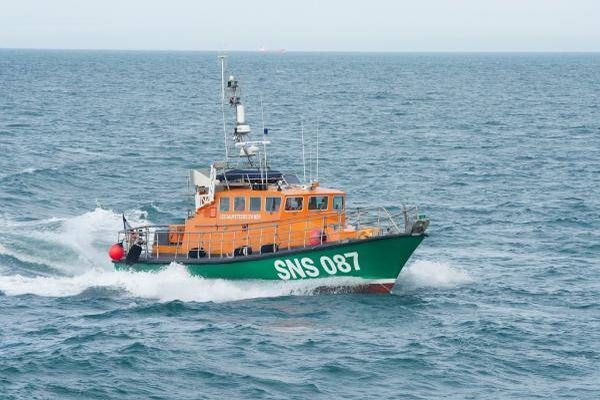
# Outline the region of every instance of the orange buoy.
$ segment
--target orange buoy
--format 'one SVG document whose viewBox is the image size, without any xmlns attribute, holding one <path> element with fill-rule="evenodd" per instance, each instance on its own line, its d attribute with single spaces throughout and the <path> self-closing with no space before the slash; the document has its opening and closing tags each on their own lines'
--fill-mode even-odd
<svg viewBox="0 0 600 400">
<path fill-rule="evenodd" d="M 118 261 L 122 259 L 125 255 L 125 251 L 123 247 L 122 243 L 117 243 L 112 245 L 109 249 L 108 253 L 110 258 L 114 261 Z"/>
</svg>

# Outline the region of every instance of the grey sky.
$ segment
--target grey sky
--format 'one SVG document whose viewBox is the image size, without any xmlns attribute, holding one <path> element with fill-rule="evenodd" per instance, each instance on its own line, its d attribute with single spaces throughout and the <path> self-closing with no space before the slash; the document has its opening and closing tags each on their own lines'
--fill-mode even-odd
<svg viewBox="0 0 600 400">
<path fill-rule="evenodd" d="M 262 47 L 269 49 L 357 51 L 600 51 L 600 0 L 413 0 L 409 1 L 375 0 L 356 1 L 352 0 L 296 0 L 229 0 L 220 2 L 195 0 L 102 0 L 0 0 L 0 48 L 167 49 L 182 50 L 257 50 Z"/>
</svg>

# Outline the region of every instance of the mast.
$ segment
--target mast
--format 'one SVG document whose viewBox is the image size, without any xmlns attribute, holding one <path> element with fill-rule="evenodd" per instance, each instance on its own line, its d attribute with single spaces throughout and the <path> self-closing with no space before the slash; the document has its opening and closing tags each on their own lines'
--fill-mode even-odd
<svg viewBox="0 0 600 400">
<path fill-rule="evenodd" d="M 245 142 L 245 138 L 250 132 L 250 126 L 246 122 L 245 108 L 241 101 L 241 89 L 237 80 L 232 74 L 227 81 L 227 87 L 230 92 L 229 102 L 230 106 L 234 108 L 235 112 L 236 123 L 234 129 L 234 142 L 238 143 Z"/>
<path fill-rule="evenodd" d="M 266 134 L 268 129 L 264 127 L 264 113 L 261 95 L 261 115 L 263 122 L 263 140 L 255 141 L 250 140 L 249 136 L 251 131 L 250 126 L 246 120 L 245 108 L 241 100 L 241 89 L 238 81 L 233 75 L 229 75 L 229 79 L 225 80 L 223 62 L 222 63 L 222 103 L 224 109 L 225 95 L 225 91 L 227 91 L 227 100 L 230 106 L 234 111 L 235 119 L 235 123 L 233 131 L 233 145 L 235 149 L 239 148 L 239 155 L 236 164 L 240 165 L 241 159 L 246 159 L 249 167 L 253 168 L 258 167 L 262 172 L 263 167 L 265 171 L 265 180 L 268 178 L 267 173 L 268 168 L 267 164 L 266 145 L 271 143 L 266 138 Z M 224 131 L 227 144 L 227 135 L 224 121 Z M 261 157 L 261 146 L 264 153 Z M 229 152 L 225 154 L 229 157 Z M 264 167 L 262 164 L 264 159 Z M 234 158 L 234 153 L 231 153 Z"/>
</svg>

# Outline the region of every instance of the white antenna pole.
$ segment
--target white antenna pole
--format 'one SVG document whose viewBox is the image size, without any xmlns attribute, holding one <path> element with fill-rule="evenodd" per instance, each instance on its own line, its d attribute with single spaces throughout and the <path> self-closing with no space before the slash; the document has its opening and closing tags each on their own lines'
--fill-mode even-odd
<svg viewBox="0 0 600 400">
<path fill-rule="evenodd" d="M 261 113 L 262 125 L 263 130 L 263 134 L 264 136 L 265 129 L 264 112 L 263 102 L 262 93 L 260 96 Z"/>
<path fill-rule="evenodd" d="M 312 166 L 313 168 L 312 161 L 313 146 L 312 142 L 309 146 L 309 181 L 312 182 L 313 180 L 313 175 L 312 173 L 313 171 Z"/>
<path fill-rule="evenodd" d="M 224 135 L 225 153 L 226 162 L 228 162 L 228 150 L 227 135 L 224 106 L 225 102 L 225 84 L 224 67 L 224 63 L 226 56 L 224 55 L 219 55 L 218 57 L 220 61 L 221 71 L 221 109 L 222 113 L 223 131 Z"/>
<path fill-rule="evenodd" d="M 262 93 L 260 96 L 261 114 L 263 133 L 263 149 L 264 157 L 265 179 L 265 184 L 268 180 L 268 173 L 267 162 L 266 141 L 266 133 L 264 119 L 264 111 Z M 262 176 L 262 171 L 261 174 Z"/>
<path fill-rule="evenodd" d="M 302 151 L 303 171 L 303 177 L 305 183 L 306 181 L 306 165 L 305 154 L 304 135 L 303 122 L 301 118 L 301 133 Z"/>
<path fill-rule="evenodd" d="M 319 121 L 317 118 L 317 123 L 316 142 L 316 181 L 319 181 Z"/>
</svg>

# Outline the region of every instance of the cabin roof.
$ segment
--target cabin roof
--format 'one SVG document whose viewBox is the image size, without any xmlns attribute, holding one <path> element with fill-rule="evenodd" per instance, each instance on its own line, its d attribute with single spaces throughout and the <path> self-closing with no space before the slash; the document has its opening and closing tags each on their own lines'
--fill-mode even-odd
<svg viewBox="0 0 600 400">
<path fill-rule="evenodd" d="M 322 187 L 318 186 L 312 189 L 310 187 L 304 188 L 301 186 L 296 185 L 287 187 L 283 187 L 280 192 L 275 185 L 270 185 L 267 190 L 253 190 L 247 187 L 233 187 L 228 190 L 223 190 L 218 192 L 218 196 L 254 195 L 257 196 L 298 196 L 336 194 L 344 195 L 346 193 L 337 189 Z"/>
<path fill-rule="evenodd" d="M 216 175 L 216 179 L 222 182 L 226 181 L 230 181 L 234 182 L 237 181 L 260 182 L 266 180 L 269 182 L 276 182 L 284 177 L 282 172 L 275 170 L 243 169 L 230 169 Z"/>
<path fill-rule="evenodd" d="M 342 191 L 337 189 L 329 188 L 318 186 L 312 189 L 310 187 L 305 189 L 300 186 L 292 186 L 287 188 L 283 188 L 282 193 L 287 196 L 294 195 L 299 195 L 297 196 L 306 195 L 315 195 L 336 194 L 346 194 Z"/>
</svg>

